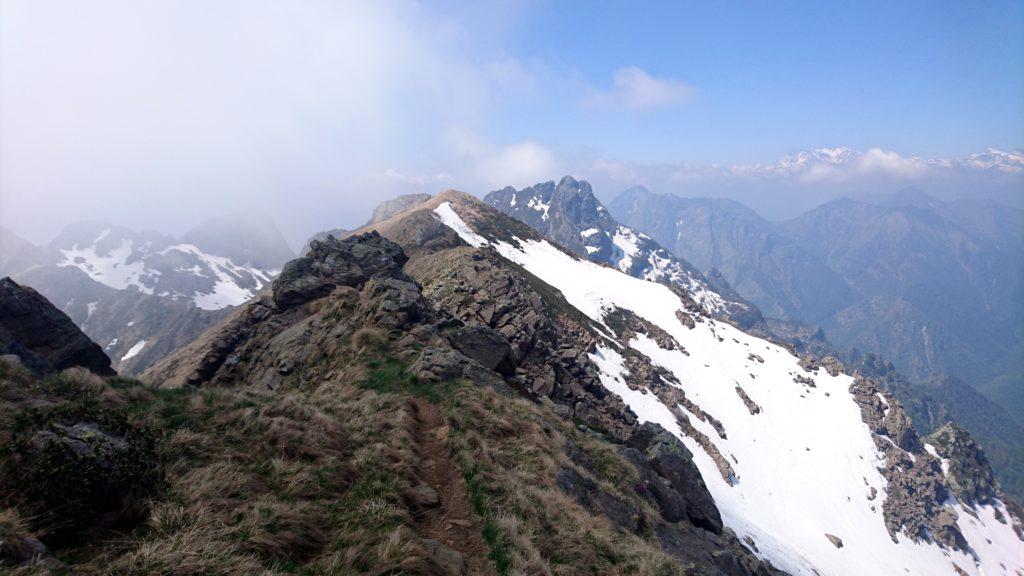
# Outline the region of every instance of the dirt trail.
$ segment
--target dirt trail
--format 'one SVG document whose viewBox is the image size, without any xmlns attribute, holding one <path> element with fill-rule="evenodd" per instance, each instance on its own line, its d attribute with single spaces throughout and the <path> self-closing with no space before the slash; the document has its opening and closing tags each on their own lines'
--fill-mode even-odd
<svg viewBox="0 0 1024 576">
<path fill-rule="evenodd" d="M 494 567 L 487 557 L 489 548 L 482 536 L 482 526 L 474 511 L 463 476 L 449 446 L 448 429 L 441 408 L 425 399 L 417 397 L 412 402 L 417 421 L 414 435 L 416 452 L 420 459 L 419 477 L 438 493 L 440 506 L 425 509 L 417 520 L 421 536 L 436 540 L 462 554 L 472 575 L 495 575 Z"/>
</svg>

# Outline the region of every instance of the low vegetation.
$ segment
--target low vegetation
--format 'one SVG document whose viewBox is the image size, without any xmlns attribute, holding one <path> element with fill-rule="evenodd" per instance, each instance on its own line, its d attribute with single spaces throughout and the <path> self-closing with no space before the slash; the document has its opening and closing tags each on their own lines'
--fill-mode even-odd
<svg viewBox="0 0 1024 576">
<path fill-rule="evenodd" d="M 651 513 L 631 490 L 637 474 L 612 448 L 557 417 L 551 408 L 465 383 L 427 384 L 410 375 L 379 333 L 356 336 L 346 381 L 327 381 L 307 389 L 268 390 L 250 386 L 164 389 L 123 378 L 102 379 L 77 368 L 40 381 L 15 366 L 0 366 L 0 432 L 2 436 L 0 522 L 0 559 L 36 558 L 16 569 L 17 574 L 57 574 L 70 570 L 85 574 L 367 574 L 428 573 L 416 512 L 404 496 L 421 464 L 414 445 L 414 400 L 438 406 L 451 433 L 447 443 L 465 481 L 465 490 L 488 550 L 484 564 L 495 574 L 672 574 L 680 567 L 659 551 L 650 534 L 624 532 L 559 489 L 555 479 L 563 469 L 574 467 L 568 445 L 581 453 L 594 473 L 579 470 L 622 499 L 634 501 L 641 514 Z M 91 436 L 92 448 L 69 460 L 65 449 L 78 437 Z"/>
</svg>

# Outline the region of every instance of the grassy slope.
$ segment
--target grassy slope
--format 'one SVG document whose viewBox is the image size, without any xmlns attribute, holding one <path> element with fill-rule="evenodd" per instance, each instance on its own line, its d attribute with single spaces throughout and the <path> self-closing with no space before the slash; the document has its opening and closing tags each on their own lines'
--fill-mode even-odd
<svg viewBox="0 0 1024 576">
<path fill-rule="evenodd" d="M 422 573 L 426 570 L 414 512 L 401 496 L 418 464 L 411 442 L 411 403 L 415 396 L 440 406 L 450 429 L 450 447 L 464 477 L 489 550 L 486 564 L 494 573 L 611 574 L 668 574 L 681 572 L 681 566 L 662 554 L 650 535 L 618 532 L 605 518 L 586 511 L 556 488 L 554 474 L 571 464 L 564 443 L 573 442 L 614 484 L 599 480 L 607 489 L 637 503 L 638 509 L 653 514 L 629 489 L 635 473 L 607 443 L 584 435 L 555 415 L 549 407 L 505 397 L 463 382 L 431 387 L 407 376 L 402 365 L 389 352 L 365 351 L 351 360 L 359 376 L 305 390 L 270 391 L 247 387 L 163 390 L 125 379 L 102 380 L 77 370 L 39 382 L 8 368 L 0 376 L 0 428 L 14 437 L 27 432 L 14 425 L 18 415 L 44 398 L 49 406 L 78 407 L 87 404 L 158 434 L 155 468 L 163 479 L 140 502 L 148 511 L 136 526 L 103 533 L 83 532 L 79 540 L 52 551 L 78 574 L 297 574 Z M 0 538 L 33 531 L 47 541 L 46 528 L 32 524 L 31 502 L 9 491 L 0 508 Z M 6 489 L 17 483 L 8 465 L 0 480 Z M 49 573 L 44 565 L 17 569 L 16 573 Z M 5 465 L 19 455 L 6 451 Z"/>
</svg>

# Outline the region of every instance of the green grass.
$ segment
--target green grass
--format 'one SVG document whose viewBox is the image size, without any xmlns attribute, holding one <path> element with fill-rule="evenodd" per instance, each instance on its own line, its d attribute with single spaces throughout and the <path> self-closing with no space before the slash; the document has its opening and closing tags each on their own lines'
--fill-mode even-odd
<svg viewBox="0 0 1024 576">
<path fill-rule="evenodd" d="M 475 467 L 468 464 L 464 459 L 460 458 L 459 460 L 469 496 L 475 512 L 484 519 L 482 535 L 490 550 L 488 557 L 494 564 L 499 576 L 505 576 L 509 574 L 512 566 L 512 560 L 507 537 L 498 524 L 488 503 L 488 497 L 484 484 Z"/>
<path fill-rule="evenodd" d="M 379 393 L 404 394 L 409 394 L 425 398 L 432 402 L 438 403 L 449 397 L 455 385 L 454 381 L 438 384 L 422 381 L 416 376 L 408 373 L 408 368 L 405 364 L 393 357 L 388 357 L 383 360 L 375 360 L 368 363 L 369 369 L 367 375 L 359 384 L 362 388 L 375 391 Z"/>
</svg>

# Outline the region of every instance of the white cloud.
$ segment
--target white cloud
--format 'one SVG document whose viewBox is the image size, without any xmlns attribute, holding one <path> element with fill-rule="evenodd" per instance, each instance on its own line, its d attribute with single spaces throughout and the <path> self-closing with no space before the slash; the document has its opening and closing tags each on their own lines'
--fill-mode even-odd
<svg viewBox="0 0 1024 576">
<path fill-rule="evenodd" d="M 478 178 L 493 189 L 510 185 L 518 188 L 551 179 L 553 174 L 557 173 L 557 164 L 553 154 L 547 147 L 532 141 L 526 141 L 499 147 L 480 157 L 476 166 Z"/>
<path fill-rule="evenodd" d="M 590 89 L 583 100 L 584 107 L 599 109 L 625 109 L 633 111 L 650 111 L 681 104 L 687 101 L 694 95 L 695 91 L 691 86 L 679 80 L 668 78 L 656 78 L 637 66 L 617 69 L 613 76 L 613 87 L 608 90 Z"/>
<path fill-rule="evenodd" d="M 427 187 L 434 186 L 455 180 L 451 175 L 445 172 L 431 173 L 406 174 L 392 168 L 388 168 L 384 172 L 371 174 L 368 179 L 372 181 L 403 184 L 412 186 L 423 187 Z"/>
<path fill-rule="evenodd" d="M 877 148 L 871 148 L 858 157 L 855 168 L 866 173 L 880 173 L 890 175 L 898 178 L 911 179 L 919 178 L 927 173 L 929 166 L 927 162 L 917 157 L 904 157 L 894 151 L 887 151 Z"/>
<path fill-rule="evenodd" d="M 46 242 L 64 223 L 90 217 L 178 233 L 208 215 L 236 211 L 239 206 L 258 204 L 276 216 L 292 239 L 304 238 L 314 229 L 339 226 L 341 217 L 361 218 L 376 202 L 406 186 L 426 186 L 462 176 L 444 158 L 433 156 L 446 129 L 457 124 L 479 128 L 502 103 L 535 89 L 530 69 L 504 54 L 502 34 L 509 33 L 488 23 L 482 11 L 478 22 L 450 16 L 414 0 L 314 0 L 286 6 L 275 0 L 226 0 L 212 4 L 196 0 L 156 3 L 127 0 L 96 0 L 87 6 L 75 0 L 0 0 L 0 183 L 0 217 L 5 225 L 28 231 L 35 241 Z M 318 209 L 298 212 L 296 205 Z"/>
<path fill-rule="evenodd" d="M 445 133 L 444 144 L 447 154 L 446 163 L 455 167 L 455 172 L 461 175 L 457 182 L 468 191 L 485 192 L 506 186 L 522 187 L 551 179 L 562 171 L 562 164 L 550 148 L 534 140 L 526 140 L 504 144 L 498 144 L 465 127 L 453 127 Z"/>
</svg>

